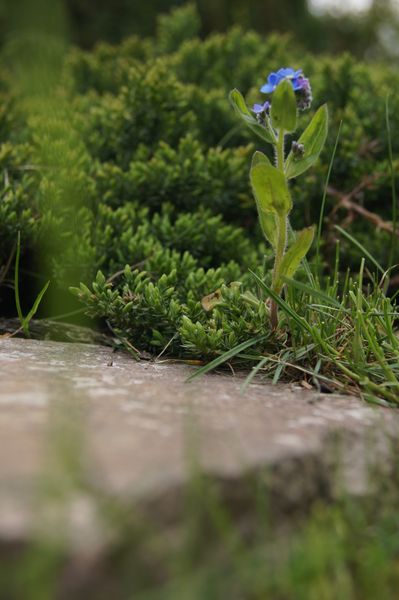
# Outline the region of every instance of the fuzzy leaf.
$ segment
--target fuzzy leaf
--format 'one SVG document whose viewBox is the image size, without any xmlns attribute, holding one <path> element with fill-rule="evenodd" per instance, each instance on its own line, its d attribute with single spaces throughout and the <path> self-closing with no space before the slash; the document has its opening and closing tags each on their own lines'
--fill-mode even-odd
<svg viewBox="0 0 399 600">
<path fill-rule="evenodd" d="M 258 156 L 251 168 L 250 178 L 253 191 L 256 201 L 262 212 L 272 212 L 280 215 L 284 215 L 288 214 L 292 207 L 292 203 L 286 180 L 284 174 L 279 170 L 263 159 L 260 161 Z"/>
<path fill-rule="evenodd" d="M 274 128 L 278 130 L 280 129 L 289 132 L 296 130 L 297 118 L 297 105 L 294 91 L 291 82 L 287 80 L 283 80 L 277 87 L 273 94 L 271 109 L 271 121 Z"/>
<path fill-rule="evenodd" d="M 267 127 L 263 127 L 256 119 L 253 115 L 248 108 L 242 95 L 236 88 L 229 94 L 230 101 L 235 111 L 251 130 L 264 140 L 270 143 L 274 144 L 275 140 L 272 134 Z"/>
<path fill-rule="evenodd" d="M 261 163 L 265 163 L 269 165 L 271 165 L 271 163 L 268 157 L 263 153 L 259 151 L 256 151 L 253 156 L 252 161 L 251 167 L 253 167 Z"/>
<path fill-rule="evenodd" d="M 288 179 L 298 176 L 312 166 L 319 156 L 326 140 L 328 129 L 328 110 L 326 104 L 318 109 L 309 125 L 297 142 L 304 145 L 304 155 L 297 157 L 291 151 L 287 159 L 286 166 L 286 175 Z"/>
<path fill-rule="evenodd" d="M 271 211 L 262 210 L 256 194 L 254 192 L 261 228 L 266 238 L 273 248 L 276 248 L 277 242 L 277 225 L 275 212 Z M 256 150 L 252 160 L 252 168 L 259 164 L 266 164 L 271 166 L 271 163 L 266 155 Z"/>
<path fill-rule="evenodd" d="M 263 233 L 274 249 L 277 245 L 277 227 L 278 227 L 275 213 L 271 212 L 262 211 L 257 204 L 259 219 Z"/>
<path fill-rule="evenodd" d="M 313 241 L 315 228 L 311 226 L 299 232 L 295 240 L 287 251 L 282 260 L 279 275 L 281 280 L 280 283 L 282 288 L 282 277 L 291 278 L 295 273 L 304 257 L 305 257 Z"/>
</svg>

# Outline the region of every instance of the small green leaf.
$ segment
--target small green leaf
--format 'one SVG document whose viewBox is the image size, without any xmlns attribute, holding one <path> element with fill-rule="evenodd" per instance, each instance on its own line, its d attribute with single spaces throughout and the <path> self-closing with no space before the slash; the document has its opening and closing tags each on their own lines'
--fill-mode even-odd
<svg viewBox="0 0 399 600">
<path fill-rule="evenodd" d="M 309 125 L 297 142 L 305 147 L 303 156 L 295 156 L 292 151 L 287 158 L 286 165 L 286 175 L 288 179 L 298 176 L 312 166 L 319 156 L 326 140 L 328 129 L 328 111 L 326 104 L 318 109 Z"/>
<path fill-rule="evenodd" d="M 282 277 L 290 278 L 294 275 L 302 260 L 306 255 L 312 243 L 314 237 L 315 227 L 311 226 L 298 233 L 297 237 L 285 254 L 282 260 L 279 273 L 279 277 L 280 279 L 279 284 L 280 290 L 283 285 Z"/>
<path fill-rule="evenodd" d="M 291 82 L 286 79 L 280 82 L 273 94 L 271 109 L 271 120 L 273 127 L 277 130 L 283 130 L 289 132 L 296 130 L 297 118 L 297 106 L 294 89 Z"/>
<path fill-rule="evenodd" d="M 258 201 L 256 193 L 254 193 L 255 198 L 258 212 L 259 219 L 262 231 L 266 238 L 272 246 L 274 248 L 276 248 L 277 242 L 277 225 L 275 212 L 267 211 L 262 209 Z M 259 164 L 271 165 L 270 161 L 266 155 L 258 151 L 256 151 L 253 156 L 252 163 L 252 168 Z"/>
<path fill-rule="evenodd" d="M 270 129 L 261 125 L 249 110 L 241 93 L 236 88 L 230 92 L 229 99 L 235 111 L 251 130 L 264 140 L 275 145 L 276 140 L 274 135 Z"/>
<path fill-rule="evenodd" d="M 255 198 L 262 212 L 273 212 L 280 215 L 287 215 L 292 207 L 292 203 L 286 180 L 283 172 L 274 167 L 263 159 L 261 161 L 257 156 L 250 172 L 250 178 Z"/>
</svg>

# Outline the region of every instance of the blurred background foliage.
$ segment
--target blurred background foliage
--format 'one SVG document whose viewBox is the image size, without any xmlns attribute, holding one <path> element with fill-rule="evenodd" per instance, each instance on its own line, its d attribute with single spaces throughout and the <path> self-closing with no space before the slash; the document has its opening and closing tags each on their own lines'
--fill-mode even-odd
<svg viewBox="0 0 399 600">
<path fill-rule="evenodd" d="M 200 33 L 203 37 L 214 31 L 225 31 L 234 25 L 264 33 L 276 32 L 289 33 L 310 52 L 337 52 L 348 51 L 359 57 L 390 57 L 399 55 L 398 37 L 399 27 L 398 0 L 373 0 L 367 10 L 361 12 L 333 11 L 315 11 L 313 4 L 305 0 L 195 0 L 201 23 Z M 150 36 L 155 33 L 159 14 L 184 4 L 186 0 L 65 0 L 65 10 L 69 27 L 69 37 L 75 43 L 85 48 L 90 48 L 100 40 L 116 43 L 131 35 Z M 1 0 L 0 5 L 0 17 L 4 20 L 10 8 L 20 10 L 20 2 Z M 43 0 L 33 0 L 31 4 L 36 14 L 44 15 L 39 6 Z M 346 3 L 342 0 L 336 4 L 344 8 Z"/>
</svg>

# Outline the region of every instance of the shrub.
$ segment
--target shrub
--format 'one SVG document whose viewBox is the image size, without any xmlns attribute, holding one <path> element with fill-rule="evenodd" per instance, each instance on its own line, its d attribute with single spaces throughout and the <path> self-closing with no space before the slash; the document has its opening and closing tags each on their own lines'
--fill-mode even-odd
<svg viewBox="0 0 399 600">
<path fill-rule="evenodd" d="M 361 64 L 348 55 L 311 57 L 286 36 L 263 36 L 235 28 L 224 34 L 213 34 L 204 40 L 198 39 L 198 18 L 192 9 L 181 9 L 173 17 L 161 19 L 155 38 L 130 37 L 118 46 L 101 43 L 91 52 L 69 49 L 51 102 L 66 104 L 63 127 L 55 126 L 46 111 L 39 111 L 20 93 L 5 62 L 0 88 L 4 104 L 0 116 L 1 145 L 0 160 L 5 186 L 0 202 L 0 267 L 11 254 L 18 230 L 22 230 L 24 257 L 39 255 L 52 230 L 57 232 L 49 253 L 53 279 L 65 295 L 66 282 L 85 282 L 77 293 L 92 315 L 103 317 L 132 344 L 154 351 L 170 342 L 169 353 L 212 357 L 265 327 L 264 310 L 237 292 L 251 289 L 247 267 L 262 268 L 265 252 L 248 183 L 249 157 L 255 146 L 264 151 L 247 130 L 239 127 L 226 97 L 231 87 L 238 86 L 251 102 L 260 99 L 258 89 L 268 71 L 283 65 L 302 66 L 312 80 L 315 108 L 328 101 L 331 117 L 329 141 L 318 165 L 302 179 L 293 218 L 297 228 L 317 222 L 331 152 L 341 120 L 342 133 L 327 196 L 322 253 L 327 270 L 337 234 L 332 225 L 342 222 L 384 264 L 388 253 L 391 198 L 385 122 L 385 96 L 390 93 L 390 115 L 392 131 L 399 128 L 398 74 L 387 65 Z M 220 302 L 213 311 L 204 311 L 200 299 L 220 288 Z M 358 264 L 358 252 L 344 242 L 343 268 Z M 356 205 L 377 214 L 386 227 L 375 233 L 375 221 L 361 217 Z M 393 135 L 393 155 L 399 155 L 399 139 Z M 131 266 L 110 283 L 106 281 L 127 265 Z M 88 286 L 99 268 L 102 272 L 89 290 Z M 58 166 L 53 164 L 56 148 L 60 155 Z M 242 287 L 229 287 L 233 281 L 241 281 Z"/>
</svg>

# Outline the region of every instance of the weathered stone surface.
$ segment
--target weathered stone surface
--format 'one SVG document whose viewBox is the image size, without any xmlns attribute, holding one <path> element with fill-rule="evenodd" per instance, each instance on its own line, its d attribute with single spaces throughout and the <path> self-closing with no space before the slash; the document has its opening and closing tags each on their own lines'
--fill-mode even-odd
<svg viewBox="0 0 399 600">
<path fill-rule="evenodd" d="M 52 341 L 82 343 L 86 344 L 90 343 L 111 346 L 117 341 L 114 337 L 99 332 L 89 327 L 79 326 L 50 319 L 32 319 L 29 324 L 29 330 L 32 337 L 36 340 L 50 340 Z M 4 333 L 14 336 L 12 337 L 25 338 L 19 319 L 15 317 L 11 318 L 0 317 L 0 339 Z"/>
<path fill-rule="evenodd" d="M 258 383 L 241 392 L 242 379 L 226 375 L 209 375 L 190 383 L 184 382 L 193 368 L 182 364 L 162 362 L 136 362 L 126 355 L 101 346 L 0 338 L 0 540 L 24 538 L 32 526 L 42 485 L 50 472 L 54 482 L 64 469 L 82 468 L 89 481 L 101 493 L 115 495 L 129 502 L 134 498 L 171 518 L 176 509 L 194 457 L 206 473 L 224 482 L 232 500 L 240 495 L 240 483 L 247 474 L 269 469 L 271 492 L 282 506 L 295 507 L 320 495 L 332 493 L 336 466 L 341 469 L 341 481 L 351 493 L 364 493 L 367 487 L 367 456 L 371 456 L 387 469 L 390 435 L 396 433 L 399 423 L 396 411 L 371 407 L 352 397 L 312 392 L 293 386 Z M 83 497 L 79 497 L 71 510 L 71 519 L 78 532 L 82 532 L 92 517 Z M 341 449 L 336 446 L 337 439 L 342 441 Z M 372 452 L 364 451 L 371 443 Z"/>
</svg>

